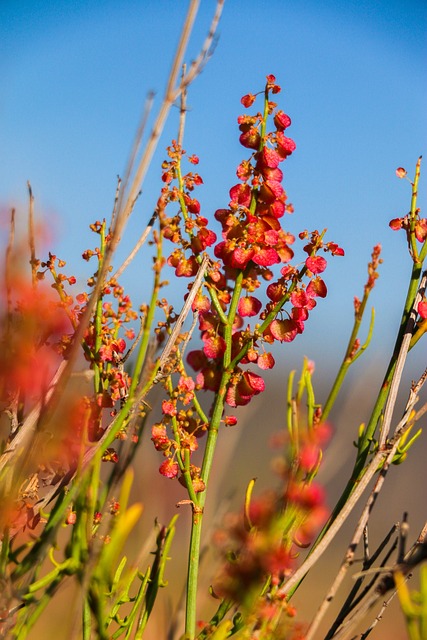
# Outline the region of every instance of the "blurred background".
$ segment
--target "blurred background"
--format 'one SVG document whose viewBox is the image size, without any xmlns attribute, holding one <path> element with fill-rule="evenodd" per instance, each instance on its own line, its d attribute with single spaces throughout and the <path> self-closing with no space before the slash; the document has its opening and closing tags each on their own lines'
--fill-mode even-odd
<svg viewBox="0 0 427 640">
<path fill-rule="evenodd" d="M 248 479 L 257 475 L 260 489 L 271 483 L 269 437 L 282 427 L 283 410 L 287 373 L 300 365 L 304 354 L 316 362 L 315 382 L 319 401 L 323 401 L 344 351 L 353 316 L 353 295 L 361 296 L 372 245 L 382 243 L 384 264 L 371 300 L 378 314 L 371 348 L 352 370 L 332 420 L 336 433 L 326 457 L 324 477 L 332 505 L 354 455 L 348 443 L 355 438 L 360 422 L 367 420 L 395 338 L 411 266 L 403 234 L 390 231 L 388 220 L 405 215 L 410 207 L 410 184 L 395 177 L 396 167 L 403 166 L 412 180 L 418 156 L 426 152 L 427 63 L 427 5 L 424 0 L 401 3 L 393 0 L 302 1 L 283 0 L 226 0 L 213 57 L 189 90 L 184 149 L 200 157 L 199 171 L 205 181 L 195 194 L 202 202 L 202 213 L 211 220 L 216 209 L 228 205 L 230 188 L 236 181 L 235 168 L 247 154 L 238 141 L 237 116 L 243 112 L 240 96 L 263 89 L 266 74 L 274 73 L 282 89 L 277 102 L 293 120 L 289 133 L 298 147 L 284 165 L 285 187 L 296 212 L 283 223 L 289 232 L 328 228 L 328 238 L 344 247 L 347 256 L 330 260 L 325 276 L 329 293 L 313 312 L 303 336 L 277 353 L 278 366 L 270 373 L 266 392 L 240 413 L 239 426 L 222 436 L 210 502 L 215 505 L 215 496 L 230 496 L 230 505 L 239 504 Z M 2 0 L 0 7 L 0 201 L 2 236 L 12 205 L 24 221 L 27 213 L 27 179 L 32 183 L 37 217 L 48 224 L 51 237 L 45 247 L 67 261 L 69 271 L 84 282 L 88 266 L 80 260 L 81 253 L 95 243 L 88 224 L 111 214 L 118 174 L 123 174 L 148 91 L 156 92 L 152 121 L 161 99 L 188 3 L 169 0 L 76 1 Z M 408 509 L 414 538 L 425 519 L 425 444 L 422 440 L 403 469 L 392 470 L 386 495 L 379 506 L 377 539 Z M 125 256 L 149 220 L 161 188 L 160 167 L 169 141 L 177 136 L 178 110 L 173 108 L 116 261 Z M 159 455 L 147 445 L 139 474 L 140 497 L 146 505 L 145 526 L 150 528 L 156 514 L 162 521 L 175 512 L 175 502 L 183 497 L 182 490 L 157 474 Z M 149 259 L 139 256 L 123 280 L 137 307 L 146 297 Z M 213 0 L 203 1 L 185 61 L 195 58 L 207 33 L 215 6 Z M 423 345 L 409 360 L 401 403 L 405 400 L 410 379 L 418 377 L 426 365 Z M 392 623 L 386 615 L 374 638 L 405 638 L 398 614 Z M 155 478 L 159 496 L 152 505 L 143 488 Z M 171 292 L 171 300 L 179 309 L 186 283 Z M 174 557 L 171 571 L 184 577 L 184 561 Z M 419 203 L 425 212 L 426 192 L 423 167 Z M 185 542 L 187 513 L 180 516 L 179 535 Z M 313 579 L 313 594 L 327 587 L 319 575 Z M 162 623 L 151 630 L 152 638 L 164 637 Z M 345 543 L 335 550 L 337 563 L 344 553 Z M 38 629 L 33 637 L 44 637 L 45 630 Z"/>
</svg>

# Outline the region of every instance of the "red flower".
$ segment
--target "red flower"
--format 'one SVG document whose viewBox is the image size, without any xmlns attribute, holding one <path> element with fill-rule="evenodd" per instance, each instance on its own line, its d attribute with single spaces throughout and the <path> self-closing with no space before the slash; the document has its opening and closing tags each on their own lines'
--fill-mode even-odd
<svg viewBox="0 0 427 640">
<path fill-rule="evenodd" d="M 277 129 L 279 130 L 283 130 L 290 126 L 291 124 L 291 120 L 289 116 L 285 114 L 282 110 L 280 110 L 275 114 L 274 119 L 274 123 Z"/>
<path fill-rule="evenodd" d="M 427 302 L 425 299 L 418 304 L 418 308 L 417 311 L 421 318 L 426 319 L 427 317 Z"/>
<path fill-rule="evenodd" d="M 157 451 L 164 451 L 169 449 L 171 443 L 167 435 L 166 428 L 163 424 L 157 424 L 152 426 L 152 435 L 151 439 Z"/>
<path fill-rule="evenodd" d="M 247 94 L 241 98 L 241 103 L 245 108 L 249 108 L 255 102 L 256 96 L 252 94 L 248 93 L 250 94 Z"/>
<path fill-rule="evenodd" d="M 304 308 L 309 310 L 313 308 L 316 304 L 312 297 L 308 293 L 308 292 L 302 289 L 294 291 L 291 295 L 291 301 L 294 306 L 298 308 Z"/>
<path fill-rule="evenodd" d="M 275 363 L 274 356 L 270 353 L 263 353 L 258 357 L 257 364 L 261 370 L 265 370 L 274 368 Z"/>
<path fill-rule="evenodd" d="M 187 259 L 183 257 L 178 261 L 176 266 L 175 273 L 176 277 L 191 277 L 196 275 L 198 270 L 198 264 L 194 256 L 191 256 Z"/>
<path fill-rule="evenodd" d="M 246 371 L 241 374 L 240 380 L 235 384 L 230 385 L 227 391 L 226 397 L 226 401 L 231 407 L 242 406 L 248 404 L 254 395 L 257 395 L 265 390 L 265 384 L 263 379 L 258 375 L 248 371 Z"/>
<path fill-rule="evenodd" d="M 404 223 L 404 218 L 394 218 L 396 219 L 392 219 L 389 223 L 389 225 L 392 230 L 399 230 L 403 227 Z"/>
<path fill-rule="evenodd" d="M 427 237 L 427 219 L 423 218 L 417 221 L 415 225 L 415 235 L 418 241 L 420 242 L 424 242 Z"/>
<path fill-rule="evenodd" d="M 163 400 L 162 405 L 162 413 L 166 415 L 172 416 L 176 416 L 177 415 L 177 411 L 176 406 L 173 402 L 167 400 Z"/>
<path fill-rule="evenodd" d="M 298 332 L 297 326 L 293 320 L 289 319 L 282 320 L 276 319 L 270 324 L 269 331 L 274 338 L 275 339 L 281 342 L 290 342 L 294 340 Z"/>
<path fill-rule="evenodd" d="M 322 298 L 326 297 L 327 293 L 327 289 L 326 285 L 322 279 L 318 276 L 312 279 L 306 289 L 308 295 L 315 297 L 317 296 Z"/>
<path fill-rule="evenodd" d="M 248 263 L 253 257 L 255 253 L 255 248 L 248 248 L 238 247 L 232 252 L 231 259 L 228 264 L 234 268 L 240 269 L 244 269 Z M 226 265 L 228 263 L 224 261 Z"/>
<path fill-rule="evenodd" d="M 327 263 L 324 257 L 318 256 L 314 256 L 306 259 L 305 263 L 308 269 L 314 274 L 322 273 L 326 269 Z"/>
<path fill-rule="evenodd" d="M 252 127 L 248 130 L 243 132 L 240 136 L 239 140 L 242 145 L 247 148 L 254 149 L 258 149 L 260 144 L 261 138 L 259 132 L 254 128 Z"/>
<path fill-rule="evenodd" d="M 261 266 L 271 266 L 280 262 L 279 256 L 276 250 L 272 248 L 263 248 L 257 247 L 252 258 L 253 262 Z"/>
<path fill-rule="evenodd" d="M 237 184 L 230 189 L 230 195 L 231 201 L 236 203 L 242 206 L 249 207 L 251 200 L 251 195 L 252 195 L 250 186 L 247 184 Z"/>
<path fill-rule="evenodd" d="M 159 470 L 160 474 L 170 479 L 174 478 L 178 475 L 179 469 L 178 464 L 171 459 L 166 460 L 160 465 Z"/>
<path fill-rule="evenodd" d="M 345 255 L 344 250 L 335 243 L 331 242 L 328 242 L 325 246 L 326 249 L 332 253 L 332 255 L 343 256 Z"/>
<path fill-rule="evenodd" d="M 215 359 L 221 357 L 224 353 L 226 349 L 226 344 L 224 338 L 218 335 L 214 336 L 211 336 L 205 339 L 204 340 L 204 345 L 203 350 L 207 357 Z"/>
<path fill-rule="evenodd" d="M 271 180 L 265 180 L 261 186 L 258 197 L 260 201 L 268 204 L 272 204 L 274 202 L 282 196 L 284 192 L 284 190 L 280 182 L 278 182 Z"/>
<path fill-rule="evenodd" d="M 265 168 L 269 168 L 276 169 L 280 163 L 284 160 L 279 153 L 275 150 L 271 148 L 264 146 L 261 152 L 257 154 L 258 158 L 257 166 L 261 171 Z"/>
<path fill-rule="evenodd" d="M 277 150 L 280 155 L 285 158 L 292 153 L 296 149 L 296 145 L 294 141 L 290 138 L 286 137 L 281 131 L 278 131 L 276 136 L 277 142 Z"/>
<path fill-rule="evenodd" d="M 259 312 L 263 304 L 256 298 L 252 296 L 248 296 L 240 299 L 238 306 L 238 313 L 243 317 L 249 317 L 256 316 Z"/>
</svg>

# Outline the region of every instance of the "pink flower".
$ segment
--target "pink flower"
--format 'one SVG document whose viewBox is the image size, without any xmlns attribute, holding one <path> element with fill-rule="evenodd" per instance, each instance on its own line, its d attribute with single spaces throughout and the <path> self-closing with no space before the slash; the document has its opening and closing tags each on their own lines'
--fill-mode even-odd
<svg viewBox="0 0 427 640">
<path fill-rule="evenodd" d="M 159 470 L 160 474 L 170 479 L 174 478 L 178 475 L 179 469 L 178 464 L 171 459 L 166 460 L 160 465 Z"/>
<path fill-rule="evenodd" d="M 243 317 L 249 317 L 256 316 L 259 312 L 263 304 L 256 298 L 252 296 L 248 296 L 240 299 L 238 306 L 238 313 Z"/>
<path fill-rule="evenodd" d="M 326 269 L 327 263 L 326 259 L 320 256 L 315 256 L 306 258 L 306 265 L 309 270 L 314 274 L 318 274 L 322 272 Z"/>
<path fill-rule="evenodd" d="M 402 178 L 406 177 L 407 173 L 407 171 L 402 167 L 400 167 L 396 169 L 396 175 L 397 177 L 402 179 Z"/>
</svg>

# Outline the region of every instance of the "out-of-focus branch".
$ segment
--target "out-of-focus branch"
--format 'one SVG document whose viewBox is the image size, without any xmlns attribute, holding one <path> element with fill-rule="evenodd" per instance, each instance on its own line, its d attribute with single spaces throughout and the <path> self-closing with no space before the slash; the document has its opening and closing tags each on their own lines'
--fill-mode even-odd
<svg viewBox="0 0 427 640">
<path fill-rule="evenodd" d="M 120 241 L 125 226 L 139 192 L 171 107 L 182 91 L 200 72 L 210 50 L 221 12 L 224 0 L 218 0 L 216 11 L 207 37 L 199 55 L 193 64 L 189 73 L 183 80 L 177 82 L 178 77 L 195 19 L 199 5 L 199 0 L 191 0 L 172 65 L 165 95 L 130 187 L 128 191 L 123 185 L 123 190 L 128 193 L 124 197 L 124 203 L 121 207 L 119 201 L 116 213 L 109 243 L 108 243 L 102 265 L 99 271 L 96 284 L 88 301 L 85 310 L 73 339 L 73 344 L 69 350 L 67 364 L 62 371 L 61 378 L 56 382 L 53 400 L 61 393 L 71 372 L 77 353 L 96 303 L 102 290 L 106 276 L 109 271 L 113 255 Z M 140 147 L 138 139 L 134 145 L 134 150 Z M 133 166 L 132 158 L 129 166 Z"/>
<path fill-rule="evenodd" d="M 342 509 L 325 534 L 313 551 L 299 568 L 289 579 L 283 586 L 284 590 L 289 593 L 292 590 L 319 559 L 332 541 L 352 511 L 378 469 L 388 468 L 394 458 L 399 442 L 402 437 L 412 426 L 412 417 L 413 408 L 418 399 L 417 392 L 426 379 L 424 374 L 416 386 L 411 390 L 409 399 L 403 416 L 396 428 L 394 436 L 389 440 L 385 448 L 380 450 L 376 453 L 367 467 L 362 477 Z"/>
</svg>

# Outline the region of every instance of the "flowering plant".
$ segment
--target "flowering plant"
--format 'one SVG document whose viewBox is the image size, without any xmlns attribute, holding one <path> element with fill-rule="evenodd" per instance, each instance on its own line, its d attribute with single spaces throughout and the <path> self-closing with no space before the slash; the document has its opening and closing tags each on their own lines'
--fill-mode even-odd
<svg viewBox="0 0 427 640">
<path fill-rule="evenodd" d="M 82 292 L 75 276 L 65 274 L 66 263 L 50 252 L 45 259 L 37 258 L 33 195 L 29 185 L 29 275 L 25 274 L 23 250 L 15 240 L 14 210 L 11 214 L 2 296 L 0 378 L 4 433 L 0 460 L 1 532 L 0 574 L 3 585 L 0 612 L 0 634 L 25 639 L 63 583 L 75 580 L 80 587 L 81 637 L 139 638 L 150 631 L 149 619 L 155 617 L 158 592 L 167 585 L 168 562 L 176 529 L 177 515 L 157 529 L 150 561 L 141 544 L 130 563 L 123 549 L 132 549 L 144 506 L 131 495 L 135 466 L 153 445 L 158 459 L 159 492 L 170 481 L 182 485 L 178 507 L 188 507 L 190 532 L 183 625 L 178 610 L 167 631 L 168 638 L 312 638 L 349 567 L 391 463 L 402 463 L 420 432 L 410 434 L 427 406 L 415 410 L 426 374 L 413 383 L 402 418 L 392 429 L 394 409 L 406 356 L 426 331 L 427 307 L 423 266 L 427 251 L 427 223 L 416 206 L 421 160 L 416 164 L 409 215 L 390 221 L 391 229 L 404 229 L 413 266 L 396 345 L 369 422 L 359 428 L 354 466 L 333 510 L 328 510 L 324 490 L 317 478 L 326 444 L 332 437 L 330 414 L 350 366 L 364 353 L 372 337 L 373 316 L 366 341 L 362 344 L 358 334 L 381 261 L 381 245 L 374 246 L 362 299 L 354 298 L 354 324 L 341 366 L 324 403 L 316 402 L 313 379 L 315 364 L 305 358 L 298 382 L 294 371 L 289 375 L 283 432 L 274 440 L 281 453 L 275 464 L 277 487 L 255 497 L 255 480 L 248 477 L 241 514 L 229 513 L 213 534 L 218 567 L 210 574 L 210 615 L 201 617 L 198 606 L 203 535 L 211 473 L 217 463 L 217 440 L 239 427 L 239 408 L 256 401 L 265 388 L 264 372 L 275 367 L 274 352 L 302 336 L 311 313 L 327 294 L 327 260 L 343 258 L 345 251 L 322 231 L 301 230 L 297 238 L 285 228 L 293 210 L 283 186 L 283 164 L 297 148 L 288 134 L 292 121 L 277 102 L 281 89 L 273 75 L 268 75 L 262 92 L 243 96 L 244 115 L 238 117 L 239 141 L 246 151 L 224 207 L 204 216 L 196 191 L 204 181 L 197 172 L 198 156 L 186 154 L 183 144 L 187 88 L 206 60 L 221 8 L 219 3 L 210 35 L 197 62 L 177 80 L 188 35 L 184 29 L 162 109 L 131 182 L 119 183 L 111 221 L 99 220 L 90 225 L 98 245 L 84 252 L 83 260 L 95 266 Z M 380 598 L 397 589 L 413 638 L 425 619 L 426 596 L 416 610 L 404 578 L 426 557 L 427 541 L 425 528 L 409 552 L 404 547 L 405 522 L 396 534 L 400 541 L 398 559 L 388 570 L 373 565 L 389 542 L 387 538 L 374 555 L 365 554 L 362 571 L 325 637 L 343 639 Z M 130 217 L 165 114 L 178 97 L 181 101 L 180 127 L 161 167 L 162 186 L 154 214 L 130 256 L 114 271 L 114 258 L 126 221 Z M 304 628 L 292 597 L 333 540 L 372 480 L 374 485 L 334 583 L 310 625 Z M 150 234 L 153 251 L 153 283 L 149 298 L 136 309 L 120 278 Z M 162 273 L 172 267 L 174 282 L 189 282 L 180 311 L 161 295 L 167 284 Z M 160 395 L 158 416 L 151 414 L 152 398 Z M 406 170 L 398 168 L 397 177 L 406 178 Z"/>
</svg>

